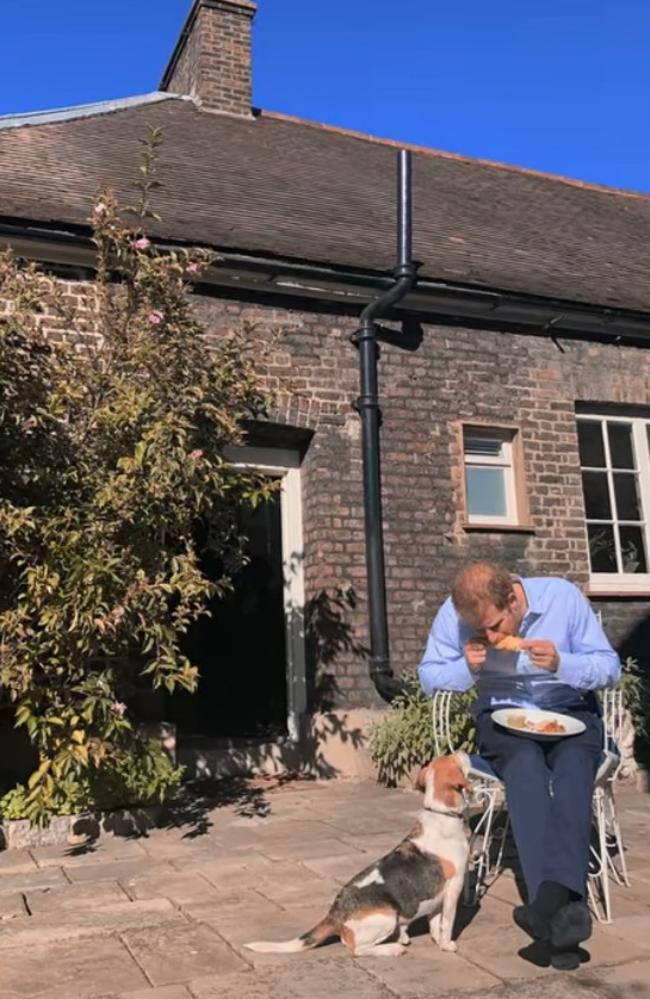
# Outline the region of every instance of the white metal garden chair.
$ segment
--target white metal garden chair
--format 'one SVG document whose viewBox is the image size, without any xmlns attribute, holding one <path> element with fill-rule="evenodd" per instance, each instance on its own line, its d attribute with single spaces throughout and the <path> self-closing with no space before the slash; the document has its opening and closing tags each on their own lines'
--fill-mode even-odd
<svg viewBox="0 0 650 999">
<path fill-rule="evenodd" d="M 614 796 L 614 783 L 621 769 L 620 740 L 625 715 L 621 690 L 606 690 L 601 693 L 604 737 L 603 758 L 596 777 L 593 798 L 595 837 L 591 847 L 591 860 L 588 881 L 588 889 L 590 904 L 598 920 L 605 923 L 612 922 L 610 878 L 620 885 L 629 885 L 622 838 Z M 465 888 L 465 903 L 473 905 L 501 873 L 509 822 L 504 784 L 480 756 L 471 753 L 470 778 L 473 802 L 480 807 L 480 817 L 472 832 L 470 843 L 470 860 Z M 455 750 L 452 728 L 453 692 L 440 690 L 434 693 L 432 703 L 433 741 L 436 756 Z"/>
<path fill-rule="evenodd" d="M 622 691 L 618 689 L 601 691 L 604 737 L 603 758 L 596 777 L 593 797 L 594 839 L 592 843 L 588 887 L 590 904 L 598 919 L 605 923 L 612 923 L 610 879 L 619 885 L 630 886 L 623 843 L 614 794 L 615 783 L 622 769 L 622 759 L 620 749 L 626 717 Z"/>
</svg>

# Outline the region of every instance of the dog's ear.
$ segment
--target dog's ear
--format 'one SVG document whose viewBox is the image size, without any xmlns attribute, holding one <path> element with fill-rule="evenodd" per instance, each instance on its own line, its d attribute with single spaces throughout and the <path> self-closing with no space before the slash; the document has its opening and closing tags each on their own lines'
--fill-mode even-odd
<svg viewBox="0 0 650 999">
<path fill-rule="evenodd" d="M 417 777 L 415 786 L 417 790 L 426 791 L 426 779 L 429 769 L 430 764 L 421 768 Z"/>
<path fill-rule="evenodd" d="M 465 760 L 456 753 L 452 758 L 457 769 L 458 777 L 456 787 L 467 790 L 471 787 L 468 777 L 467 770 L 468 772 L 468 767 L 464 766 Z M 469 764 L 466 754 L 461 754 L 463 755 Z"/>
</svg>

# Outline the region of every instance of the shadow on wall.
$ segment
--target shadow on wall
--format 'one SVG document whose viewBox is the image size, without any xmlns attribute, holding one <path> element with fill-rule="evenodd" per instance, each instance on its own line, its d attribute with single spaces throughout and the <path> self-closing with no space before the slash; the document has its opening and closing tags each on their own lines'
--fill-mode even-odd
<svg viewBox="0 0 650 999">
<path fill-rule="evenodd" d="M 346 589 L 338 588 L 331 593 L 323 589 L 305 604 L 304 619 L 307 671 L 307 685 L 311 709 L 318 711 L 329 711 L 340 701 L 341 694 L 335 671 L 337 660 L 354 657 L 366 660 L 370 650 L 356 639 L 350 619 L 357 607 L 357 599 L 353 586 Z"/>
</svg>

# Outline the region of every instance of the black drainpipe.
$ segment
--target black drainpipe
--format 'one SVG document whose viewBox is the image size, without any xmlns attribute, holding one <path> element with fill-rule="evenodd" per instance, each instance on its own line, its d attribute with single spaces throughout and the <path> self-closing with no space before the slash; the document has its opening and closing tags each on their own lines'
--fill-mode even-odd
<svg viewBox="0 0 650 999">
<path fill-rule="evenodd" d="M 381 490 L 380 437 L 381 414 L 378 398 L 378 367 L 379 349 L 377 341 L 382 331 L 377 320 L 400 301 L 415 284 L 416 267 L 411 258 L 411 153 L 402 149 L 398 153 L 398 184 L 397 265 L 394 271 L 395 284 L 372 302 L 362 311 L 359 328 L 351 339 L 359 349 L 360 371 L 360 395 L 355 406 L 360 415 L 362 430 L 362 454 L 370 651 L 369 674 L 383 700 L 390 701 L 403 690 L 403 683 L 394 676 L 390 663 L 387 616 Z"/>
</svg>

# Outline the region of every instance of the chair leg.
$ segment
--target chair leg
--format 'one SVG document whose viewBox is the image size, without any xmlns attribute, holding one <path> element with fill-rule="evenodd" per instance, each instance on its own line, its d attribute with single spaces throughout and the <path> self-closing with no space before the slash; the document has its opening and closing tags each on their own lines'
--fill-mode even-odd
<svg viewBox="0 0 650 999">
<path fill-rule="evenodd" d="M 608 863 L 614 880 L 620 885 L 629 887 L 630 883 L 625 852 L 612 784 L 610 783 L 604 793 L 604 801 L 606 812 L 606 831 L 609 842 L 613 837 L 616 847 L 617 864 L 608 849 L 607 855 Z"/>
<path fill-rule="evenodd" d="M 598 904 L 594 905 L 594 910 L 597 917 L 602 923 L 611 923 L 611 901 L 609 879 L 609 869 L 607 845 L 607 828 L 605 810 L 605 795 L 602 788 L 597 788 L 594 794 L 594 816 L 596 824 L 597 848 L 592 847 L 592 853 L 597 862 L 597 868 L 590 876 L 589 881 L 598 883 L 600 890 L 600 898 L 602 905 L 602 913 Z M 590 897 L 593 903 L 595 893 L 590 891 Z M 592 883 L 588 887 L 592 889 Z"/>
<path fill-rule="evenodd" d="M 473 832 L 470 844 L 470 863 L 466 877 L 464 899 L 466 905 L 474 905 L 486 889 L 488 881 L 493 880 L 499 872 L 503 853 L 503 842 L 500 847 L 496 862 L 493 864 L 491 858 L 494 836 L 494 828 L 496 817 L 500 810 L 496 806 L 496 798 L 494 790 L 490 788 L 478 788 L 474 794 L 475 800 L 484 805 L 482 814 Z M 480 837 L 481 849 L 474 857 L 473 853 L 473 846 Z"/>
</svg>

